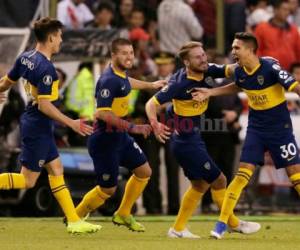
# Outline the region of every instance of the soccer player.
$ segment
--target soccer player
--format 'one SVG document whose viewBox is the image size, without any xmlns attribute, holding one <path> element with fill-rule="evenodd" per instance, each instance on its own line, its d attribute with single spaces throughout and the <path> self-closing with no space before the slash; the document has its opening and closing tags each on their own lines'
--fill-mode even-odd
<svg viewBox="0 0 300 250">
<path fill-rule="evenodd" d="M 116 190 L 118 181 L 119 166 L 123 166 L 129 169 L 133 173 L 126 184 L 125 191 L 120 206 L 113 216 L 112 220 L 114 224 L 126 226 L 131 230 L 141 232 L 145 231 L 145 227 L 134 219 L 131 214 L 131 210 L 134 203 L 141 194 L 146 186 L 151 175 L 151 169 L 144 154 L 138 145 L 128 133 L 141 134 L 146 138 L 151 132 L 151 126 L 148 124 L 137 125 L 125 120 L 125 116 L 128 114 L 129 96 L 131 89 L 157 89 L 163 86 L 165 81 L 158 81 L 151 83 L 141 81 L 128 77 L 126 71 L 132 67 L 134 58 L 133 46 L 128 39 L 118 38 L 111 43 L 111 63 L 98 80 L 95 93 L 97 101 L 97 110 L 95 114 L 96 122 L 95 132 L 89 137 L 88 144 L 88 149 L 93 161 L 98 185 L 86 194 L 81 202 L 76 208 L 77 214 L 82 218 L 86 217 L 89 213 L 102 205 Z"/>
<path fill-rule="evenodd" d="M 220 209 L 221 208 L 226 188 L 226 178 L 208 154 L 204 143 L 200 136 L 201 123 L 200 115 L 206 111 L 208 104 L 208 99 L 200 102 L 192 100 L 192 93 L 195 87 L 204 87 L 209 88 L 213 83 L 213 78 L 223 78 L 232 74 L 234 65 L 222 65 L 208 64 L 206 54 L 200 42 L 189 42 L 180 49 L 179 56 L 186 67 L 177 71 L 171 78 L 166 86 L 147 102 L 146 107 L 146 111 L 157 139 L 163 143 L 169 138 L 169 128 L 171 122 L 175 123 L 174 130 L 171 139 L 171 149 L 178 162 L 191 184 L 190 188 L 186 191 L 182 199 L 179 212 L 173 227 L 169 229 L 168 236 L 172 238 L 199 238 L 199 236 L 192 233 L 186 228 L 186 223 L 193 213 L 207 190 L 211 187 L 212 199 Z M 253 233 L 260 229 L 260 225 L 256 223 L 246 222 L 240 220 L 231 212 L 229 220 L 230 228 L 234 231 L 245 233 Z M 168 120 L 164 124 L 157 119 L 157 112 L 159 105 L 172 101 L 172 107 L 170 111 L 170 115 L 174 120 Z"/>
<path fill-rule="evenodd" d="M 0 92 L 6 91 L 22 77 L 26 82 L 25 89 L 30 99 L 25 112 L 22 116 L 21 121 L 21 136 L 22 148 L 20 159 L 22 164 L 21 173 L 6 173 L 0 174 L 0 190 L 33 188 L 37 180 L 43 167 L 45 167 L 49 174 L 49 181 L 52 192 L 60 205 L 68 221 L 67 228 L 68 233 L 84 233 L 95 232 L 102 228 L 101 226 L 91 224 L 81 220 L 76 213 L 75 208 L 68 189 L 65 184 L 63 174 L 63 169 L 54 140 L 53 133 L 53 119 L 71 128 L 76 132 L 84 136 L 88 135 L 92 132 L 92 128 L 79 120 L 73 120 L 62 114 L 55 106 L 55 102 L 58 98 L 58 78 L 54 66 L 50 60 L 52 55 L 58 52 L 62 41 L 62 24 L 57 20 L 46 17 L 34 23 L 34 31 L 37 42 L 35 49 L 21 54 L 17 59 L 14 66 L 7 75 L 0 80 Z"/>
<path fill-rule="evenodd" d="M 194 100 L 203 101 L 211 96 L 215 96 L 236 93 L 242 90 L 247 94 L 249 107 L 249 118 L 247 132 L 240 160 L 239 169 L 234 178 L 228 187 L 226 192 L 219 219 L 211 233 L 214 238 L 221 239 L 226 231 L 229 217 L 231 215 L 243 189 L 248 183 L 257 165 L 263 165 L 264 155 L 264 151 L 269 151 L 276 168 L 285 168 L 288 175 L 298 194 L 300 194 L 300 164 L 298 147 L 294 138 L 292 125 L 284 93 L 284 90 L 293 91 L 300 95 L 300 84 L 286 71 L 281 69 L 277 62 L 257 57 L 256 52 L 258 45 L 257 40 L 252 34 L 246 33 L 236 33 L 232 46 L 232 54 L 239 66 L 235 70 L 235 82 L 220 88 L 208 89 L 199 89 L 193 93 Z"/>
</svg>

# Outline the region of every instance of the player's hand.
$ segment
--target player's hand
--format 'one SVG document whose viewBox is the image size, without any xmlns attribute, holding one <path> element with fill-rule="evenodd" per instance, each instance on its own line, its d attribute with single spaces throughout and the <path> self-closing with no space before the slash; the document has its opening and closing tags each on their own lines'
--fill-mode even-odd
<svg viewBox="0 0 300 250">
<path fill-rule="evenodd" d="M 78 120 L 73 120 L 71 126 L 72 129 L 79 134 L 83 136 L 89 135 L 93 133 L 93 127 L 86 124 L 84 119 L 76 119 Z"/>
<path fill-rule="evenodd" d="M 222 112 L 224 116 L 224 119 L 228 124 L 232 123 L 237 119 L 238 115 L 236 111 L 232 110 L 223 110 Z"/>
<path fill-rule="evenodd" d="M 0 104 L 6 101 L 6 94 L 4 93 L 0 93 Z"/>
<path fill-rule="evenodd" d="M 211 96 L 211 90 L 207 88 L 194 88 L 193 92 L 191 93 L 193 98 L 193 100 L 200 102 L 201 102 L 207 99 Z"/>
<path fill-rule="evenodd" d="M 159 81 L 152 82 L 152 85 L 153 89 L 158 89 L 164 87 L 167 83 L 167 81 L 165 80 L 157 80 Z"/>
<path fill-rule="evenodd" d="M 162 123 L 155 121 L 156 122 L 151 122 L 151 125 L 153 129 L 154 134 L 158 141 L 162 142 L 160 143 L 165 143 L 170 137 L 171 133 L 170 128 L 165 125 Z"/>
<path fill-rule="evenodd" d="M 139 134 L 143 135 L 145 139 L 149 136 L 152 130 L 152 127 L 148 124 L 144 124 L 140 125 L 135 125 L 127 132 L 135 134 Z"/>
</svg>

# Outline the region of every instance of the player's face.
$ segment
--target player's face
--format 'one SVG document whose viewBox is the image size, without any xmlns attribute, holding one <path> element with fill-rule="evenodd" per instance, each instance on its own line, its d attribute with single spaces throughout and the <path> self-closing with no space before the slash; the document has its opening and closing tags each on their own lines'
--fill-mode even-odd
<svg viewBox="0 0 300 250">
<path fill-rule="evenodd" d="M 50 40 L 52 47 L 53 54 L 54 53 L 58 53 L 60 49 L 60 46 L 62 42 L 62 31 L 61 30 L 57 31 L 57 32 L 50 35 Z"/>
<path fill-rule="evenodd" d="M 232 54 L 233 58 L 240 66 L 244 66 L 245 61 L 248 59 L 249 55 L 253 53 L 253 52 L 243 41 L 238 39 L 234 39 L 232 46 Z"/>
<path fill-rule="evenodd" d="M 132 45 L 121 45 L 123 46 L 118 46 L 118 48 L 117 52 L 112 54 L 112 59 L 121 70 L 126 70 L 132 68 L 134 59 L 134 51 Z"/>
<path fill-rule="evenodd" d="M 201 73 L 206 72 L 208 68 L 208 65 L 207 56 L 205 52 L 202 47 L 195 47 L 189 51 L 188 59 L 186 63 L 186 65 L 190 70 Z"/>
</svg>

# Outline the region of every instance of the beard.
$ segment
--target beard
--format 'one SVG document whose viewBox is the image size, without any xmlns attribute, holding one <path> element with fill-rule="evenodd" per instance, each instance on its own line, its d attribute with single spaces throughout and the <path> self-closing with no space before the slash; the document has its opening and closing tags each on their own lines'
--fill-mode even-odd
<svg viewBox="0 0 300 250">
<path fill-rule="evenodd" d="M 116 65 L 121 71 L 125 71 L 132 68 L 132 64 L 130 67 L 128 67 L 123 64 L 118 60 L 116 60 Z"/>
<path fill-rule="evenodd" d="M 198 66 L 190 65 L 190 67 L 189 67 L 191 71 L 193 71 L 197 73 L 203 73 L 207 72 L 208 68 L 208 66 L 205 67 L 205 68 L 201 66 Z"/>
</svg>

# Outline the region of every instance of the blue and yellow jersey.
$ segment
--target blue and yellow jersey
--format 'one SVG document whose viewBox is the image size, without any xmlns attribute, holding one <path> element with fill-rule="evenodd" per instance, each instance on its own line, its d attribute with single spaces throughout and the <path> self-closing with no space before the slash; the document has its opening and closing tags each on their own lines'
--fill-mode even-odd
<svg viewBox="0 0 300 250">
<path fill-rule="evenodd" d="M 268 130 L 272 128 L 278 129 L 283 128 L 291 128 L 291 122 L 289 113 L 287 108 L 285 96 L 285 90 L 292 91 L 293 89 L 298 83 L 288 72 L 284 70 L 275 62 L 271 60 L 260 58 L 260 63 L 252 72 L 248 72 L 246 68 L 238 67 L 235 70 L 235 83 L 245 92 L 248 97 L 248 103 L 250 108 L 249 115 L 249 121 L 248 126 Z"/>
<path fill-rule="evenodd" d="M 204 113 L 208 106 L 208 99 L 200 102 L 193 100 L 191 94 L 194 88 L 212 88 L 214 85 L 214 79 L 227 77 L 227 66 L 223 65 L 209 64 L 208 70 L 203 75 L 201 78 L 192 77 L 188 75 L 185 68 L 178 70 L 170 79 L 167 85 L 161 90 L 153 97 L 154 101 L 159 105 L 161 105 L 168 102 L 172 102 L 173 111 L 175 115 L 179 118 L 179 124 L 184 118 L 185 122 L 193 122 L 193 127 L 199 125 L 200 119 L 200 115 Z"/>
<path fill-rule="evenodd" d="M 38 99 L 42 98 L 46 98 L 53 102 L 55 102 L 58 98 L 59 93 L 58 90 L 58 77 L 55 69 L 51 61 L 48 60 L 44 55 L 39 52 L 35 50 L 31 50 L 23 53 L 18 57 L 13 67 L 7 75 L 5 76 L 7 80 L 13 83 L 17 81 L 19 78 L 23 78 L 25 82 L 25 91 L 29 98 L 29 103 L 26 109 L 25 116 L 27 120 L 30 119 L 36 121 L 42 119 L 45 123 L 40 123 L 45 124 L 51 125 L 51 119 L 38 110 Z"/>
<path fill-rule="evenodd" d="M 113 112 L 116 116 L 121 117 L 126 117 L 129 111 L 129 95 L 131 90 L 131 86 L 128 77 L 125 73 L 114 70 L 110 65 L 103 73 L 100 77 L 97 83 L 96 88 L 95 95 L 97 103 L 97 110 L 104 110 Z M 97 121 L 100 128 L 106 124 L 102 121 Z"/>
</svg>

